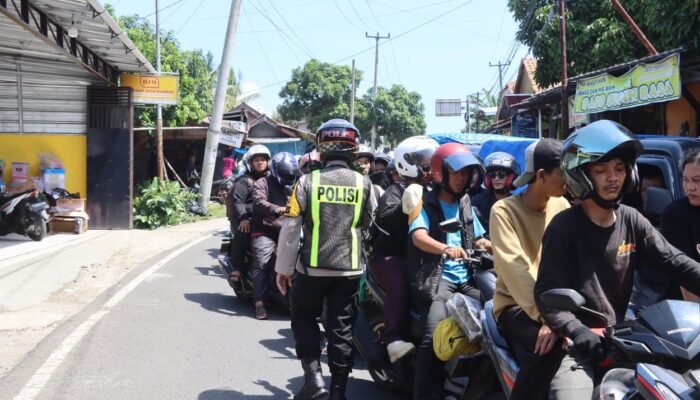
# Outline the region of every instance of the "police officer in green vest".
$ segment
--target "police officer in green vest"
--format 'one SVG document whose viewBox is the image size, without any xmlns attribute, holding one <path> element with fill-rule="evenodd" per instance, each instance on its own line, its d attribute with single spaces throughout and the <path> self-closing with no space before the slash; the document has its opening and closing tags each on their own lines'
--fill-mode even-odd
<svg viewBox="0 0 700 400">
<path fill-rule="evenodd" d="M 317 131 L 316 144 L 324 167 L 302 177 L 294 188 L 286 213 L 287 217 L 280 232 L 276 265 L 277 285 L 282 293 L 291 288 L 291 323 L 296 345 L 296 352 L 302 363 L 305 381 L 294 399 L 345 399 L 345 389 L 353 364 L 352 326 L 355 319 L 353 301 L 363 270 L 361 253 L 363 229 L 369 228 L 370 215 L 376 200 L 371 195 L 371 180 L 349 168 L 359 152 L 360 133 L 354 125 L 342 119 L 333 119 L 323 124 Z M 322 314 L 324 299 L 327 303 L 327 317 L 326 330 L 331 381 L 330 393 L 326 388 L 320 365 L 320 331 L 317 319 Z M 303 245 L 299 246 L 303 229 Z"/>
</svg>

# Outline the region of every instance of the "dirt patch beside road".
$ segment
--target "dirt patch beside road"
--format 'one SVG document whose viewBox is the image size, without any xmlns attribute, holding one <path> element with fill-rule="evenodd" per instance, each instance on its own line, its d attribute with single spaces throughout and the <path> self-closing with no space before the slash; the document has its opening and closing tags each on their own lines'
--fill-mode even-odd
<svg viewBox="0 0 700 400">
<path fill-rule="evenodd" d="M 0 335 L 3 339 L 0 343 L 0 376 L 4 375 L 16 365 L 44 338 L 66 319 L 74 315 L 107 289 L 115 284 L 132 269 L 152 257 L 167 250 L 175 248 L 195 238 L 226 228 L 229 223 L 224 219 L 215 219 L 150 231 L 137 230 L 125 231 L 107 231 L 90 239 L 62 248 L 33 260 L 21 261 L 7 269 L 11 271 L 0 275 L 0 290 L 7 294 L 0 296 Z"/>
</svg>

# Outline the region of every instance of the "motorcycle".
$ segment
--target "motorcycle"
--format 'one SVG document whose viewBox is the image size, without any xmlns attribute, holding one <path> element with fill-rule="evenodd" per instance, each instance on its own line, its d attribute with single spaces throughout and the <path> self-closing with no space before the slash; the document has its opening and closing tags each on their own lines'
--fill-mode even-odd
<svg viewBox="0 0 700 400">
<path fill-rule="evenodd" d="M 41 194 L 35 189 L 31 189 L 7 196 L 0 194 L 0 237 L 13 233 L 24 235 L 35 241 L 40 241 L 47 235 L 47 224 L 49 219 L 47 202 L 43 199 Z"/>
<path fill-rule="evenodd" d="M 414 379 L 416 352 L 405 356 L 392 364 L 382 340 L 385 325 L 383 309 L 386 294 L 367 268 L 362 278 L 355 301 L 358 311 L 353 333 L 355 347 L 366 362 L 369 373 L 375 383 L 383 387 L 410 393 L 413 389 Z M 445 364 L 446 373 L 445 392 L 449 398 L 460 398 L 468 395 L 470 399 L 482 398 L 495 380 L 488 378 L 494 375 L 489 365 L 490 361 L 483 351 L 473 354 L 454 358 Z M 471 270 L 477 287 L 482 292 L 482 302 L 490 299 L 495 291 L 495 276 L 492 270 L 492 260 L 485 252 L 470 250 L 467 262 Z M 407 327 L 403 339 L 418 345 L 423 335 L 424 328 L 420 313 L 412 306 L 408 311 Z M 457 219 L 449 219 L 439 225 L 444 232 L 454 232 L 463 228 Z"/>
<path fill-rule="evenodd" d="M 230 258 L 232 237 L 228 236 L 223 238 L 220 250 L 224 257 L 218 259 L 219 266 L 221 271 L 225 276 L 229 285 L 233 290 L 237 298 L 243 301 L 252 301 L 253 297 L 253 279 L 250 264 L 252 256 L 249 250 L 244 257 L 244 271 L 241 271 L 240 277 L 235 277 L 230 274 L 234 271 Z M 273 269 L 268 274 L 269 299 L 283 310 L 291 310 L 290 290 L 285 295 L 282 295 L 277 287 L 276 280 L 276 275 Z"/>
<path fill-rule="evenodd" d="M 550 307 L 564 311 L 573 312 L 581 311 L 599 318 L 605 322 L 604 338 L 607 345 L 604 359 L 598 363 L 598 367 L 608 371 L 595 389 L 594 397 L 604 399 L 688 400 L 700 398 L 700 304 L 675 300 L 665 300 L 644 308 L 631 320 L 626 320 L 613 326 L 603 314 L 585 307 L 585 299 L 577 292 L 571 289 L 553 289 L 541 294 L 541 300 Z"/>
</svg>

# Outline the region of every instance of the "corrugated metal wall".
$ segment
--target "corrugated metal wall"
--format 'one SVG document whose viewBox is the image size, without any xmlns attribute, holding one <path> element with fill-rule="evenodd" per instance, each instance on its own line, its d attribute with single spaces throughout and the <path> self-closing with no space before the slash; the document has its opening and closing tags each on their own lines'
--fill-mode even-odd
<svg viewBox="0 0 700 400">
<path fill-rule="evenodd" d="M 101 83 L 79 65 L 67 61 L 34 59 L 25 57 L 19 58 L 0 54 L 0 133 L 42 133 L 65 134 L 85 134 L 87 130 L 87 86 Z"/>
</svg>

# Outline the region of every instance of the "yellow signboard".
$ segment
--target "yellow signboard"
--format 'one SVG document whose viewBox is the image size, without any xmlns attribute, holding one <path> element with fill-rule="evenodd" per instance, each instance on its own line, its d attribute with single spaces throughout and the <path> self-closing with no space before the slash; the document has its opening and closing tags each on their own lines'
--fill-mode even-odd
<svg viewBox="0 0 700 400">
<path fill-rule="evenodd" d="M 590 78 L 578 80 L 574 108 L 574 114 L 585 114 L 629 108 L 652 103 L 663 102 L 680 98 L 681 94 L 681 84 L 679 67 L 680 59 L 678 53 L 655 63 L 638 65 L 622 76 L 616 77 L 606 73 Z"/>
<path fill-rule="evenodd" d="M 121 86 L 130 87 L 133 89 L 133 102 L 137 104 L 149 104 L 176 105 L 178 97 L 178 76 L 170 75 L 165 76 L 130 74 L 121 74 Z"/>
</svg>

